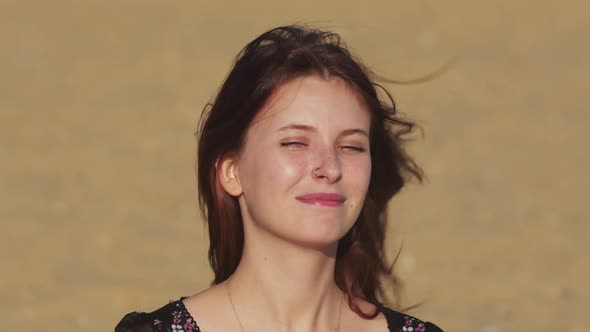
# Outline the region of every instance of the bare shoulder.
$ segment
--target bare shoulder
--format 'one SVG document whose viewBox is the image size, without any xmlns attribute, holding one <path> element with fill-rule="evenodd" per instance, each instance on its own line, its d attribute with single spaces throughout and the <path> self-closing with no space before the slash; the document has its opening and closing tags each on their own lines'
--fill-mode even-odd
<svg viewBox="0 0 590 332">
<path fill-rule="evenodd" d="M 359 299 L 355 301 L 364 313 L 371 313 L 378 309 L 379 313 L 375 318 L 369 319 L 362 317 L 347 307 L 346 316 L 346 322 L 342 327 L 342 331 L 350 332 L 357 331 L 382 332 L 388 331 L 393 332 L 443 332 L 443 330 L 432 322 L 424 321 L 405 313 L 400 312 L 384 306 L 376 307 L 375 305 Z"/>
<path fill-rule="evenodd" d="M 355 312 L 348 306 L 346 305 L 343 311 L 341 331 L 356 331 L 379 332 L 388 331 L 388 324 L 385 316 L 381 311 L 376 317 L 368 319 L 361 316 Z M 361 299 L 355 298 L 355 302 L 364 313 L 371 313 L 378 309 L 375 305 Z"/>
<path fill-rule="evenodd" d="M 227 324 L 227 319 L 231 314 L 231 310 L 228 306 L 226 296 L 225 289 L 219 285 L 216 285 L 211 287 L 184 299 L 183 302 L 186 309 L 193 318 L 202 331 L 223 331 L 231 328 Z"/>
</svg>

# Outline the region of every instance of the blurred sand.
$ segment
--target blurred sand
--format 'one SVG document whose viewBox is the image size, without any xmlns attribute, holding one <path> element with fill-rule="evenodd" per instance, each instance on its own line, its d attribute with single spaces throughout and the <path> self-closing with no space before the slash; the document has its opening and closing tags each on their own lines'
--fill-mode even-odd
<svg viewBox="0 0 590 332">
<path fill-rule="evenodd" d="M 270 26 L 301 21 L 336 29 L 374 71 L 394 79 L 410 79 L 431 72 L 455 56 L 459 59 L 451 71 L 428 84 L 390 87 L 402 112 L 421 123 L 426 135 L 410 146 L 429 176 L 424 186 L 412 186 L 392 203 L 390 243 L 393 253 L 403 240 L 404 250 L 398 268 L 406 283 L 405 302 L 426 301 L 412 314 L 434 321 L 448 331 L 587 331 L 586 312 L 590 309 L 588 197 L 590 159 L 588 153 L 590 113 L 587 98 L 590 81 L 590 5 L 582 1 L 382 1 L 372 4 L 301 1 L 285 4 L 274 1 L 243 2 L 233 7 L 201 1 L 0 1 L 0 147 L 0 218 L 4 236 L 1 244 L 0 309 L 3 330 L 83 331 L 110 331 L 125 312 L 138 309 L 151 310 L 169 301 L 207 287 L 211 276 L 206 260 L 207 241 L 196 204 L 193 133 L 203 105 L 215 94 L 239 48 Z"/>
</svg>

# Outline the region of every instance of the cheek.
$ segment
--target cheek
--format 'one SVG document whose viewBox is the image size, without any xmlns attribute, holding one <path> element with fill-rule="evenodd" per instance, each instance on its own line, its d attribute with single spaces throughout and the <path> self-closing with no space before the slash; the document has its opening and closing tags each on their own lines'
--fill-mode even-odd
<svg viewBox="0 0 590 332">
<path fill-rule="evenodd" d="M 355 189 L 361 192 L 365 193 L 368 188 L 370 180 L 371 174 L 371 160 L 372 159 L 368 158 L 364 160 L 359 160 L 359 161 L 350 165 L 349 174 L 351 174 L 350 181 L 351 185 L 355 186 Z"/>
<path fill-rule="evenodd" d="M 265 177 L 262 180 L 270 191 L 287 191 L 304 177 L 308 169 L 309 162 L 307 157 L 302 154 L 300 155 L 292 155 L 278 153 L 265 154 L 264 160 L 260 159 L 257 161 L 258 166 L 256 170 L 257 175 Z"/>
<path fill-rule="evenodd" d="M 308 158 L 303 155 L 291 155 L 279 154 L 276 159 L 277 163 L 276 171 L 278 176 L 280 176 L 289 187 L 293 185 L 297 182 L 304 176 L 307 171 L 309 162 L 308 163 Z"/>
</svg>

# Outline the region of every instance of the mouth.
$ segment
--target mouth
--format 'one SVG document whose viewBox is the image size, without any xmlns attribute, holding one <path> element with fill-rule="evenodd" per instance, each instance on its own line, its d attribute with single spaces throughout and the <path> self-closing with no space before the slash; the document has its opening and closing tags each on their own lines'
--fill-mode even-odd
<svg viewBox="0 0 590 332">
<path fill-rule="evenodd" d="M 334 207 L 342 206 L 346 198 L 340 194 L 330 193 L 313 193 L 311 194 L 307 194 L 296 197 L 297 200 L 303 203 L 317 206 Z"/>
</svg>

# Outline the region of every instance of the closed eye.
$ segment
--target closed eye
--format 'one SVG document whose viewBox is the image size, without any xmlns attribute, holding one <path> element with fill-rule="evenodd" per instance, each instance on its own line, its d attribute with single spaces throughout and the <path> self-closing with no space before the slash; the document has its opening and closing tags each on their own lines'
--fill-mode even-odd
<svg viewBox="0 0 590 332">
<path fill-rule="evenodd" d="M 281 146 L 290 147 L 288 146 L 299 147 L 303 147 L 308 145 L 302 142 L 283 142 L 282 141 Z"/>
<path fill-rule="evenodd" d="M 308 144 L 301 142 L 294 141 L 292 142 L 282 142 L 280 145 L 283 147 L 291 147 L 295 149 L 300 149 L 308 146 Z M 366 150 L 365 148 L 357 146 L 339 146 L 338 149 L 341 150 L 346 150 L 356 152 L 365 152 Z"/>
<path fill-rule="evenodd" d="M 356 146 L 341 146 L 338 148 L 342 149 L 353 150 L 351 151 L 365 152 L 366 150 L 365 148 Z"/>
</svg>

